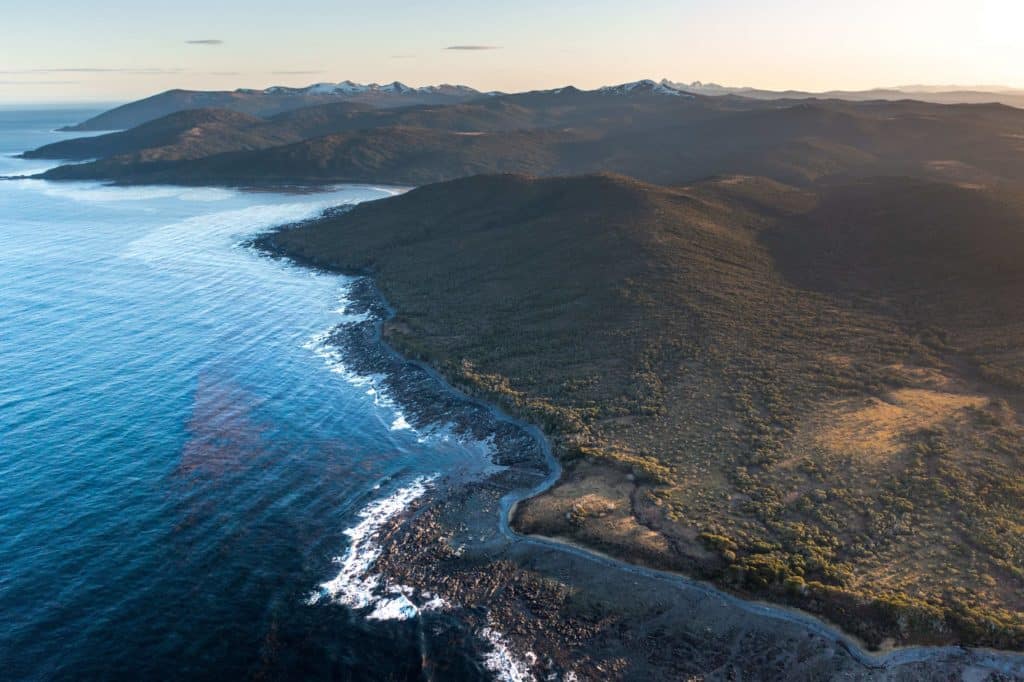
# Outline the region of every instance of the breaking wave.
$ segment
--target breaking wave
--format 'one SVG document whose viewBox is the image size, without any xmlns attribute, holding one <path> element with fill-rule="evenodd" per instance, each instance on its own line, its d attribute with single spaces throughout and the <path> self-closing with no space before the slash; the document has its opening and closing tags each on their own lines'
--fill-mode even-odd
<svg viewBox="0 0 1024 682">
<path fill-rule="evenodd" d="M 414 589 L 405 586 L 388 584 L 371 571 L 383 551 L 380 538 L 385 525 L 426 493 L 437 476 L 421 476 L 388 496 L 370 503 L 358 515 L 360 522 L 343 532 L 351 541 L 344 553 L 333 560 L 339 567 L 337 575 L 332 579 L 321 584 L 306 600 L 311 606 L 326 601 L 358 609 L 373 608 L 366 617 L 372 620 L 403 620 L 415 617 L 421 610 L 432 610 L 448 606 L 443 600 L 431 594 L 417 595 Z M 423 602 L 419 608 L 412 602 L 417 597 Z"/>
<path fill-rule="evenodd" d="M 485 627 L 480 632 L 481 637 L 491 645 L 491 651 L 484 656 L 483 662 L 485 667 L 496 675 L 498 679 L 507 682 L 532 682 L 536 679 L 530 670 L 530 665 L 536 660 L 536 656 L 531 652 L 526 652 L 524 659 L 516 657 L 502 634 L 492 627 Z"/>
<path fill-rule="evenodd" d="M 313 335 L 303 346 L 322 359 L 330 371 L 339 375 L 350 384 L 359 388 L 365 388 L 365 394 L 371 397 L 375 406 L 390 410 L 392 414 L 389 430 L 394 431 L 409 431 L 419 433 L 407 420 L 405 413 L 400 409 L 397 403 L 387 392 L 384 387 L 384 377 L 380 375 L 367 375 L 357 373 L 346 364 L 343 349 L 331 341 L 334 328 Z M 363 323 L 372 319 L 369 312 L 351 312 L 352 304 L 349 287 L 343 287 L 338 299 L 337 306 L 333 311 L 341 317 L 340 325 Z"/>
</svg>

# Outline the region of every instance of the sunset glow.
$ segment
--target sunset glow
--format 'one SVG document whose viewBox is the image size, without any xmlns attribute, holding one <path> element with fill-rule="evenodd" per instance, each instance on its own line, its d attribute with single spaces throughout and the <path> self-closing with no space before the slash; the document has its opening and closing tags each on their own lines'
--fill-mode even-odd
<svg viewBox="0 0 1024 682">
<path fill-rule="evenodd" d="M 320 81 L 405 82 L 413 86 L 452 80 L 484 90 L 517 90 L 574 84 L 589 87 L 644 78 L 711 81 L 733 86 L 808 90 L 855 89 L 912 84 L 1022 85 L 1024 5 L 1014 0 L 975 2 L 909 0 L 857 2 L 790 0 L 769 5 L 751 0 L 689 1 L 645 0 L 626 8 L 608 0 L 557 4 L 529 0 L 504 7 L 459 0 L 428 4 L 392 0 L 372 4 L 302 0 L 286 4 L 232 0 L 217 4 L 189 0 L 156 9 L 125 2 L 106 3 L 101 13 L 71 0 L 17 4 L 4 9 L 4 59 L 0 69 L 0 103 L 129 99 L 176 87 L 215 89 L 307 84 Z"/>
</svg>

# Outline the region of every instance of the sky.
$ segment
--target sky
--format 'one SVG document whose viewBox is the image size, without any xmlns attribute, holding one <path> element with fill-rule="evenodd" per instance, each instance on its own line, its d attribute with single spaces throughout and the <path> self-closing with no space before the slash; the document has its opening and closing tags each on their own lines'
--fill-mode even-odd
<svg viewBox="0 0 1024 682">
<path fill-rule="evenodd" d="M 572 85 L 587 88 L 648 78 L 779 89 L 828 90 L 916 84 L 995 84 L 1024 87 L 1024 0 L 776 0 L 772 2 L 749 0 L 518 0 L 514 2 L 376 0 L 358 3 L 341 0 L 181 0 L 149 4 L 135 0 L 0 0 L 0 105 L 36 102 L 111 102 L 131 100 L 171 88 L 227 89 L 346 80 L 383 83 L 399 80 L 413 86 L 455 82 L 486 90 L 518 91 Z"/>
</svg>

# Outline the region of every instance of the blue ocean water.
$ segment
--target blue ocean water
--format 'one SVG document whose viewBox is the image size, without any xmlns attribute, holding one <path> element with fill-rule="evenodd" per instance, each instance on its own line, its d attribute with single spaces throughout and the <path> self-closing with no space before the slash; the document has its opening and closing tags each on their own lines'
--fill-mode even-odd
<svg viewBox="0 0 1024 682">
<path fill-rule="evenodd" d="M 485 446 L 407 429 L 399 409 L 374 389 L 373 379 L 348 376 L 336 357 L 317 345 L 317 337 L 343 319 L 345 279 L 266 258 L 242 244 L 248 237 L 277 225 L 309 217 L 330 205 L 379 199 L 395 189 L 341 186 L 322 193 L 284 194 L 203 188 L 105 186 L 97 183 L 54 183 L 24 178 L 0 181 L 0 677 L 7 679 L 234 679 L 401 679 L 482 675 L 478 652 L 463 651 L 456 632 L 426 618 L 387 619 L 401 604 L 377 604 L 382 619 L 368 618 L 356 584 L 339 591 L 347 599 L 316 599 L 318 585 L 359 567 L 377 516 L 394 512 L 431 475 L 485 465 Z M 53 162 L 18 160 L 11 155 L 66 136 L 53 129 L 85 118 L 88 112 L 0 111 L 0 176 L 36 173 Z"/>
</svg>

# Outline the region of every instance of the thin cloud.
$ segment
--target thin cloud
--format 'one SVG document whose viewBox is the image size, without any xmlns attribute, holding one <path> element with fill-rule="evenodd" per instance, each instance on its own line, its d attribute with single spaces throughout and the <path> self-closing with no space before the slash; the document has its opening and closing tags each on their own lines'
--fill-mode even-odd
<svg viewBox="0 0 1024 682">
<path fill-rule="evenodd" d="M 186 40 L 184 43 L 194 45 L 220 45 L 224 44 L 224 41 L 219 39 L 195 39 L 191 40 Z"/>
<path fill-rule="evenodd" d="M 9 86 L 13 85 L 18 86 L 29 85 L 27 86 L 48 85 L 67 85 L 80 84 L 82 81 L 68 80 L 34 81 L 1 80 L 0 80 L 0 86 Z"/>
<path fill-rule="evenodd" d="M 78 74 L 93 73 L 120 73 L 143 74 L 156 74 L 179 73 L 183 71 L 179 69 L 145 68 L 94 68 L 72 67 L 70 68 L 40 68 L 30 69 L 0 70 L 0 74 L 9 75 L 34 74 L 61 73 L 74 73 Z"/>
<path fill-rule="evenodd" d="M 279 70 L 270 72 L 273 75 L 314 75 L 319 74 L 324 72 L 321 70 Z"/>
<path fill-rule="evenodd" d="M 501 49 L 501 46 L 483 45 L 454 45 L 444 48 L 445 50 L 456 51 L 480 51 Z"/>
</svg>

